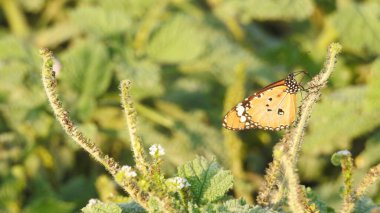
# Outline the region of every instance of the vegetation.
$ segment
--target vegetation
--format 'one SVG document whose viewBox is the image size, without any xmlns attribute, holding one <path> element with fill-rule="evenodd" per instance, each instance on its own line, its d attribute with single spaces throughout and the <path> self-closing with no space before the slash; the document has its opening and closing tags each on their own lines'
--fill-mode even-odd
<svg viewBox="0 0 380 213">
<path fill-rule="evenodd" d="M 287 0 L 283 2 L 250 0 L 245 1 L 127 0 L 106 1 L 94 0 L 60 0 L 52 1 L 2 0 L 0 18 L 0 212 L 95 212 L 160 212 L 164 211 L 203 212 L 335 212 L 362 212 L 379 211 L 380 192 L 374 183 L 380 178 L 379 155 L 380 62 L 378 56 L 380 52 L 380 5 L 376 0 L 358 1 Z M 285 77 L 288 72 L 306 69 L 315 78 L 303 80 L 308 91 L 302 94 L 297 122 L 289 131 L 277 132 L 255 130 L 236 133 L 221 128 L 221 119 L 226 111 L 254 90 Z M 41 52 L 43 63 L 38 55 L 39 47 L 51 48 L 56 55 L 45 49 Z M 41 66 L 45 92 L 41 83 Z"/>
</svg>

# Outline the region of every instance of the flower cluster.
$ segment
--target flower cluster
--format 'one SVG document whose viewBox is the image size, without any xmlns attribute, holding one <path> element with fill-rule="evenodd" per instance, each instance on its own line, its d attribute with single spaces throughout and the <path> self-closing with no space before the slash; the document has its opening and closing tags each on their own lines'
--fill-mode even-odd
<svg viewBox="0 0 380 213">
<path fill-rule="evenodd" d="M 96 204 L 102 202 L 97 199 L 90 199 L 87 205 L 90 206 L 92 206 Z"/>
<path fill-rule="evenodd" d="M 175 177 L 169 180 L 173 185 L 176 190 L 179 190 L 185 188 L 183 187 L 188 187 L 192 185 L 186 180 L 188 179 L 180 177 L 179 177 Z"/>
<path fill-rule="evenodd" d="M 121 170 L 127 177 L 136 177 L 137 175 L 137 173 L 132 169 L 133 168 L 127 165 L 126 165 L 122 167 Z"/>
<path fill-rule="evenodd" d="M 149 149 L 149 154 L 154 157 L 164 156 L 163 155 L 165 154 L 165 150 L 164 149 L 161 145 L 156 144 L 152 145 Z"/>
</svg>

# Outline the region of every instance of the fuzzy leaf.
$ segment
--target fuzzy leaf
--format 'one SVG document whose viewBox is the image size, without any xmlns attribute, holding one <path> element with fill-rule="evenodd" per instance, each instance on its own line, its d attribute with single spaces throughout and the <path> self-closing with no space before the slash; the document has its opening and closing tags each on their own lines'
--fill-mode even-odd
<svg viewBox="0 0 380 213">
<path fill-rule="evenodd" d="M 328 206 L 327 205 L 326 203 L 322 202 L 318 196 L 313 192 L 311 188 L 306 188 L 306 195 L 309 200 L 313 202 L 312 203 L 316 205 L 317 208 L 316 209 L 320 210 L 321 213 L 333 213 L 335 212 L 334 209 Z"/>
<path fill-rule="evenodd" d="M 34 199 L 26 208 L 23 212 L 28 213 L 50 212 L 64 213 L 73 211 L 75 206 L 73 203 L 66 202 L 50 196 L 45 196 L 47 197 L 43 197 L 36 199 Z"/>
<path fill-rule="evenodd" d="M 81 209 L 83 213 L 121 213 L 122 211 L 122 210 L 117 204 L 113 203 L 105 203 L 98 201 L 96 203 L 92 204 L 88 204 L 83 208 Z"/>
<path fill-rule="evenodd" d="M 378 153 L 380 149 L 380 132 L 375 132 L 374 135 L 369 138 L 365 144 L 365 149 L 356 157 L 355 162 L 356 166 L 359 168 L 364 168 L 368 169 L 370 166 L 374 165 L 379 162 L 380 162 L 380 156 Z"/>
<path fill-rule="evenodd" d="M 104 37 L 122 33 L 128 29 L 130 25 L 130 17 L 123 11 L 119 9 L 114 8 L 111 10 L 107 10 L 101 7 L 80 7 L 71 12 L 70 16 L 73 23 L 86 32 L 93 34 L 100 37 Z"/>
<path fill-rule="evenodd" d="M 80 98 L 76 99 L 82 119 L 87 118 L 92 112 L 96 106 L 96 98 L 103 94 L 110 84 L 112 75 L 111 69 L 113 64 L 109 62 L 110 58 L 104 45 L 95 41 L 88 40 L 78 43 L 62 56 L 62 64 L 64 64 L 61 72 L 64 86 L 69 90 L 75 89 L 75 94 L 79 94 Z"/>
<path fill-rule="evenodd" d="M 161 95 L 165 91 L 161 83 L 161 71 L 160 67 L 156 64 L 146 60 L 137 60 L 133 58 L 125 58 L 130 63 L 122 63 L 121 67 L 116 72 L 117 76 L 120 81 L 127 79 L 132 80 L 133 84 L 131 88 L 131 93 L 136 99 L 140 99 L 148 97 Z"/>
<path fill-rule="evenodd" d="M 340 38 L 342 43 L 345 48 L 360 52 L 364 50 L 369 50 L 380 54 L 380 22 L 378 17 L 380 16 L 380 4 L 374 1 L 370 2 L 357 3 L 350 1 L 346 2 L 342 3 L 337 13 L 333 17 L 332 22 L 336 28 L 339 33 Z"/>
<path fill-rule="evenodd" d="M 194 160 L 178 168 L 178 172 L 181 177 L 185 177 L 191 185 L 190 187 L 191 191 L 194 196 L 194 201 L 198 204 L 206 203 L 215 201 L 223 197 L 226 192 L 233 186 L 233 177 L 230 171 L 223 170 L 217 162 L 213 161 L 209 162 L 204 157 L 199 157 Z"/>
<path fill-rule="evenodd" d="M 224 203 L 223 204 L 223 205 L 218 208 L 218 212 L 223 213 L 235 212 L 244 213 L 275 213 L 276 211 L 268 209 L 269 208 L 263 208 L 259 206 L 251 206 L 246 203 L 243 199 L 237 199 L 235 200 L 230 200 Z"/>
<path fill-rule="evenodd" d="M 380 93 L 378 87 L 380 80 L 380 60 L 377 60 L 371 67 L 372 74 L 369 79 L 367 86 L 353 86 L 338 90 L 336 92 L 323 96 L 322 101 L 317 104 L 313 113 L 309 127 L 311 131 L 304 137 L 306 142 L 303 146 L 303 151 L 305 154 L 301 157 L 300 164 L 302 171 L 306 178 L 311 178 L 316 177 L 321 173 L 324 160 L 319 155 L 323 154 L 328 155 L 333 152 L 340 149 L 349 149 L 352 139 L 372 130 L 380 124 L 380 113 L 378 109 L 380 106 L 379 95 Z"/>
<path fill-rule="evenodd" d="M 374 202 L 374 201 L 369 198 L 365 197 L 364 197 L 360 199 L 355 203 L 355 206 L 354 213 L 366 213 L 379 212 L 380 210 L 380 206 L 375 203 Z"/>
<path fill-rule="evenodd" d="M 173 18 L 162 26 L 162 27 L 153 37 L 149 44 L 148 49 L 148 55 L 155 60 L 162 63 L 180 63 L 192 60 L 200 56 L 200 55 L 205 49 L 206 34 L 202 33 L 202 29 L 196 25 L 195 21 L 190 18 L 186 16 L 181 15 Z"/>
<path fill-rule="evenodd" d="M 129 202 L 127 203 L 118 203 L 119 207 L 122 209 L 122 213 L 145 213 L 146 211 L 145 209 L 140 206 L 140 205 L 135 202 Z"/>
<path fill-rule="evenodd" d="M 234 200 L 229 200 L 223 203 L 209 203 L 201 208 L 199 209 L 193 206 L 189 206 L 192 211 L 195 212 L 194 210 L 198 210 L 200 212 L 208 212 L 212 213 L 216 212 L 221 213 L 237 213 L 235 212 L 242 213 L 276 213 L 277 211 L 272 210 L 268 208 L 264 208 L 259 206 L 254 206 L 247 204 L 245 200 L 241 199 L 232 199 Z"/>
<path fill-rule="evenodd" d="M 276 0 L 268 0 L 264 1 L 260 0 L 250 0 L 246 1 L 229 1 L 239 5 L 242 10 L 240 14 L 242 20 L 245 22 L 252 19 L 259 20 L 302 20 L 308 17 L 312 14 L 314 8 L 312 0 L 284 0 L 280 1 Z"/>
</svg>

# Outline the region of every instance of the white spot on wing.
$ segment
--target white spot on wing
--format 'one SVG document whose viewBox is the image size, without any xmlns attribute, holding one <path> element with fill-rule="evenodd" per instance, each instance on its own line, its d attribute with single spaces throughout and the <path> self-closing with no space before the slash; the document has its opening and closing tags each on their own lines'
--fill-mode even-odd
<svg viewBox="0 0 380 213">
<path fill-rule="evenodd" d="M 240 118 L 240 122 L 245 122 L 246 121 L 246 117 L 245 116 L 241 116 Z"/>
<path fill-rule="evenodd" d="M 242 116 L 242 115 L 245 110 L 245 109 L 242 105 L 238 105 L 236 108 L 237 114 L 238 116 Z"/>
</svg>

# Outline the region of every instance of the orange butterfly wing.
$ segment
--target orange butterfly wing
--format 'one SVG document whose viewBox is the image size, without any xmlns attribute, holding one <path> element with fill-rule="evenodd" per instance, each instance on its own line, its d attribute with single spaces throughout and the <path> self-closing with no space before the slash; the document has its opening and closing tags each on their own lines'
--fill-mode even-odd
<svg viewBox="0 0 380 213">
<path fill-rule="evenodd" d="M 269 85 L 258 92 L 250 96 L 230 110 L 224 117 L 223 126 L 228 129 L 233 130 L 244 130 L 253 128 L 257 128 L 267 130 L 279 130 L 287 128 L 295 120 L 296 112 L 296 94 L 287 92 L 288 86 L 285 85 L 285 80 L 282 80 Z"/>
</svg>

